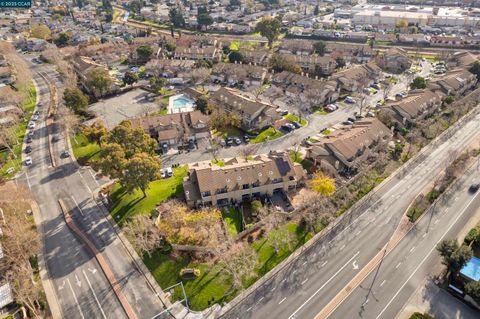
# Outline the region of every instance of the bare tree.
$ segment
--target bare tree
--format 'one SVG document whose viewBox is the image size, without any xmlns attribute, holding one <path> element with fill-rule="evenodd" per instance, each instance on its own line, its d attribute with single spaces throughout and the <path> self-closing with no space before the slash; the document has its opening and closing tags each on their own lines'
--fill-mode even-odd
<svg viewBox="0 0 480 319">
<path fill-rule="evenodd" d="M 205 91 L 204 85 L 207 80 L 209 79 L 210 75 L 210 70 L 206 68 L 197 68 L 199 69 L 195 69 L 190 73 L 190 77 L 194 85 L 201 85 L 203 90 Z"/>
<path fill-rule="evenodd" d="M 383 84 L 382 92 L 383 94 L 383 100 L 386 101 L 392 90 L 393 86 L 389 81 L 388 78 Z"/>
<path fill-rule="evenodd" d="M 210 148 L 210 152 L 211 152 L 213 157 L 215 161 L 218 160 L 218 156 L 221 148 L 219 143 L 214 139 L 210 138 L 209 140 Z"/>
<path fill-rule="evenodd" d="M 150 257 L 153 252 L 164 244 L 164 237 L 159 228 L 155 223 L 153 219 L 146 215 L 142 214 L 137 214 L 132 218 L 125 223 L 122 228 L 124 233 L 136 249 L 142 253 L 146 253 Z"/>
<path fill-rule="evenodd" d="M 243 288 L 243 279 L 255 275 L 255 270 L 259 264 L 257 254 L 250 246 L 244 243 L 238 243 L 226 249 L 222 254 L 219 255 L 220 263 L 226 273 L 228 273 L 232 279 L 232 284 L 231 288 L 227 294 L 233 293 L 238 288 Z"/>
<path fill-rule="evenodd" d="M 246 161 L 252 156 L 256 154 L 257 150 L 257 146 L 253 144 L 250 144 L 241 149 L 242 155 Z"/>
<path fill-rule="evenodd" d="M 2 146 L 6 147 L 13 156 L 14 158 L 18 158 L 13 150 L 13 146 L 19 143 L 16 135 L 12 128 L 13 127 L 10 127 L 0 126 L 0 146 Z"/>
<path fill-rule="evenodd" d="M 307 90 L 306 88 L 302 95 L 304 98 L 306 103 L 306 107 L 300 107 L 299 110 L 303 112 L 306 112 L 318 106 L 322 103 L 324 102 L 324 96 L 322 92 L 320 90 L 312 88 L 308 88 Z"/>
<path fill-rule="evenodd" d="M 282 229 L 274 230 L 268 234 L 269 237 L 271 241 L 272 248 L 273 248 L 276 254 L 277 254 L 282 250 L 291 250 L 293 246 L 295 243 L 295 238 L 293 234 L 287 229 L 285 228 L 280 228 Z"/>
<path fill-rule="evenodd" d="M 57 122 L 60 126 L 61 131 L 65 131 L 68 137 L 70 131 L 75 132 L 77 131 L 80 125 L 80 121 L 78 117 L 75 115 L 71 109 L 65 106 L 62 106 L 58 108 L 56 115 Z"/>
</svg>

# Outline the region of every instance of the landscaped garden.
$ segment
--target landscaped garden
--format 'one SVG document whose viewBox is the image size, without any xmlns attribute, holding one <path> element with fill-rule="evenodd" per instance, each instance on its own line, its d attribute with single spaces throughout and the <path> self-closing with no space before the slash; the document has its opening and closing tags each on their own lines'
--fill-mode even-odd
<svg viewBox="0 0 480 319">
<path fill-rule="evenodd" d="M 263 131 L 254 138 L 250 140 L 252 144 L 256 144 L 270 140 L 272 140 L 280 137 L 284 135 L 279 131 L 276 129 L 272 127 L 269 128 Z"/>
<path fill-rule="evenodd" d="M 302 126 L 304 126 L 308 124 L 307 120 L 303 118 L 301 118 L 295 115 L 292 114 L 288 114 L 284 116 L 284 118 L 290 120 L 288 121 L 293 121 L 297 122 Z"/>
<path fill-rule="evenodd" d="M 230 208 L 222 210 L 222 215 L 225 226 L 228 233 L 230 237 L 234 238 L 240 232 L 243 230 L 243 225 L 241 212 L 238 209 L 231 207 Z"/>
<path fill-rule="evenodd" d="M 78 162 L 82 165 L 87 165 L 91 161 L 95 160 L 99 158 L 100 146 L 96 143 L 88 141 L 85 135 L 81 133 L 77 133 L 70 138 L 71 143 L 74 155 Z"/>
</svg>

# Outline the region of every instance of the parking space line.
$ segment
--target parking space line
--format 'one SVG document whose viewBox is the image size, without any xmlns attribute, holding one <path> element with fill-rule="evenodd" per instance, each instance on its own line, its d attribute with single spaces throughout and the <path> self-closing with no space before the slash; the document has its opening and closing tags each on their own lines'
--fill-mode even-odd
<svg viewBox="0 0 480 319">
<path fill-rule="evenodd" d="M 97 305 L 98 305 L 104 319 L 108 319 L 107 318 L 101 305 L 98 299 L 96 294 L 95 293 L 91 284 L 84 270 L 82 270 L 83 273 L 89 286 L 91 290 L 95 300 L 96 300 Z"/>
<path fill-rule="evenodd" d="M 83 314 L 82 310 L 80 306 L 76 295 L 71 284 L 70 280 L 67 277 L 67 282 L 72 293 L 73 297 L 75 301 L 80 314 L 83 319 L 85 319 L 84 315 Z"/>
</svg>

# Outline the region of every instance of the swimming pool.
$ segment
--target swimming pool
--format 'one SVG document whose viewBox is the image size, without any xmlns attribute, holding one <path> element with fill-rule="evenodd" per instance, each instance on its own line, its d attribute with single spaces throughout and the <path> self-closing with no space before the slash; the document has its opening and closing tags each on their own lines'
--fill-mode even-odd
<svg viewBox="0 0 480 319">
<path fill-rule="evenodd" d="M 189 112 L 194 110 L 194 106 L 195 102 L 183 94 L 179 94 L 181 95 L 177 95 L 170 97 L 169 102 L 169 113 Z"/>
</svg>

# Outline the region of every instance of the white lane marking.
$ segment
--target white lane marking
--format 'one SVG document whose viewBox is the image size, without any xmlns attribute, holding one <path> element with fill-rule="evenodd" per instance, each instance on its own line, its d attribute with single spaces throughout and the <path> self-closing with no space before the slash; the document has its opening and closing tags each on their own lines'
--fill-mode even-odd
<svg viewBox="0 0 480 319">
<path fill-rule="evenodd" d="M 303 266 L 307 264 L 307 261 L 306 261 L 302 263 L 302 267 Z"/>
<path fill-rule="evenodd" d="M 246 311 L 248 312 L 249 311 L 253 308 L 251 307 L 249 307 Z"/>
<path fill-rule="evenodd" d="M 412 253 L 415 249 L 417 247 L 413 246 L 410 250 L 409 252 Z"/>
<path fill-rule="evenodd" d="M 29 189 L 31 192 L 31 186 L 28 174 L 28 171 L 25 171 L 26 178 Z"/>
<path fill-rule="evenodd" d="M 276 287 L 273 287 L 271 290 L 272 292 L 275 291 Z"/>
<path fill-rule="evenodd" d="M 340 251 L 344 249 L 346 246 L 344 243 L 340 248 Z"/>
<path fill-rule="evenodd" d="M 84 270 L 82 270 L 83 273 L 88 284 L 95 299 L 97 304 L 99 307 L 101 312 L 104 319 L 108 319 L 107 318 L 101 305 L 98 299 L 96 294 L 95 293 L 91 284 Z"/>
<path fill-rule="evenodd" d="M 321 266 L 322 269 L 328 262 L 328 259 L 327 261 L 323 262 Z"/>
<path fill-rule="evenodd" d="M 308 278 L 307 278 L 301 282 L 301 285 L 305 284 L 308 280 Z"/>
<path fill-rule="evenodd" d="M 71 195 L 71 197 L 75 204 L 79 210 L 82 216 L 84 216 L 83 210 L 81 209 L 79 205 L 75 199 L 73 195 Z"/>
<path fill-rule="evenodd" d="M 95 274 L 97 272 L 96 268 L 88 268 L 89 271 L 93 274 Z"/>
<path fill-rule="evenodd" d="M 261 297 L 261 299 L 260 297 L 257 303 L 260 303 L 264 298 L 265 297 Z"/>
<path fill-rule="evenodd" d="M 386 310 L 391 304 L 407 284 L 423 264 L 433 251 L 435 251 L 438 243 L 441 242 L 446 235 L 458 221 L 476 197 L 475 195 L 468 203 L 463 210 L 455 219 L 453 223 L 450 223 L 450 225 L 440 238 L 425 256 L 422 260 L 417 266 L 411 273 L 410 275 L 387 304 L 382 310 L 376 318 L 377 319 L 381 317 Z"/>
<path fill-rule="evenodd" d="M 91 169 L 88 169 L 89 172 L 93 179 L 97 185 L 97 186 L 101 186 L 100 185 L 95 177 L 96 176 L 92 173 Z"/>
<path fill-rule="evenodd" d="M 386 282 L 386 279 L 385 281 L 384 279 L 380 285 L 381 288 Z"/>
<path fill-rule="evenodd" d="M 83 182 L 83 183 L 88 189 L 93 196 L 93 191 L 91 189 L 88 185 L 88 184 L 85 180 L 83 176 L 80 172 L 81 171 L 77 171 L 81 178 Z"/>
<path fill-rule="evenodd" d="M 318 289 L 299 307 L 289 316 L 289 319 L 291 319 L 309 302 L 327 285 L 346 267 L 360 254 L 360 251 L 358 251 L 334 274 Z"/>
<path fill-rule="evenodd" d="M 455 202 L 459 200 L 459 199 L 458 195 L 457 198 L 456 196 L 454 200 Z"/>
<path fill-rule="evenodd" d="M 66 282 L 64 279 L 62 282 L 62 285 L 58 286 L 58 290 L 61 291 L 59 290 L 63 290 L 64 286 L 65 286 Z"/>
<path fill-rule="evenodd" d="M 363 230 L 359 230 L 355 235 L 356 236 L 360 235 L 362 231 Z"/>
<path fill-rule="evenodd" d="M 436 219 L 434 223 L 435 225 L 438 224 L 439 220 L 440 219 Z"/>
<path fill-rule="evenodd" d="M 428 233 L 424 233 L 422 236 L 422 238 L 425 238 L 427 234 Z"/>
<path fill-rule="evenodd" d="M 286 278 L 282 280 L 281 283 L 283 283 L 288 279 Z"/>
<path fill-rule="evenodd" d="M 285 297 L 281 300 L 280 301 L 278 304 L 279 304 L 283 303 L 286 299 L 286 297 Z"/>
<path fill-rule="evenodd" d="M 76 283 L 78 287 L 81 287 L 81 282 L 78 277 L 76 273 L 75 275 Z"/>
<path fill-rule="evenodd" d="M 395 267 L 395 269 L 398 269 L 399 267 L 402 263 L 403 262 L 399 262 Z"/>
<path fill-rule="evenodd" d="M 74 291 L 69 279 L 67 277 L 67 280 L 68 284 L 73 296 L 75 301 L 80 314 L 83 319 L 85 319 L 84 315 L 83 314 L 82 310 L 80 306 L 77 298 Z"/>
</svg>

